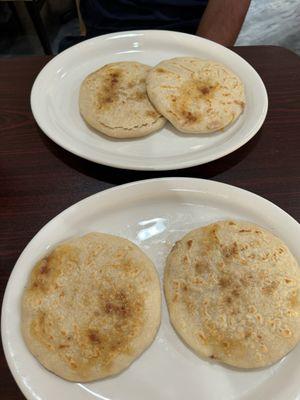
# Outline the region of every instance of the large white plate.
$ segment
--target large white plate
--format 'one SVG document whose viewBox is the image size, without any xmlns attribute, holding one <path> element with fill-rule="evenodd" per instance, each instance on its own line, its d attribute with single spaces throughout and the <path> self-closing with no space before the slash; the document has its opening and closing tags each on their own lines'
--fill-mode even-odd
<svg viewBox="0 0 300 400">
<path fill-rule="evenodd" d="M 95 162 L 121 168 L 141 170 L 167 170 L 188 167 L 205 163 L 221 157 L 237 149 L 253 137 L 264 121 L 268 105 L 267 94 L 263 83 L 256 71 L 243 59 L 233 52 L 213 42 L 194 36 L 176 32 L 162 31 L 132 31 L 106 35 L 85 41 L 61 53 L 45 66 L 36 79 L 31 94 L 31 105 L 33 114 L 40 128 L 56 143 L 75 154 Z M 129 140 L 116 140 L 97 133 L 87 126 L 80 115 L 78 107 L 79 87 L 84 78 L 91 72 L 108 63 L 127 60 L 135 60 L 153 66 L 162 60 L 177 56 L 194 56 L 217 61 L 225 64 L 241 78 L 245 85 L 247 103 L 244 113 L 234 124 L 223 132 L 204 135 L 192 135 L 180 134 L 168 124 L 162 130 L 144 138 Z"/>
<path fill-rule="evenodd" d="M 191 229 L 225 218 L 237 218 L 255 222 L 282 238 L 299 260 L 300 256 L 299 240 L 300 232 L 299 224 L 286 213 L 265 199 L 246 191 L 217 182 L 185 178 L 171 178 L 143 181 L 120 186 L 91 196 L 69 208 L 52 220 L 35 236 L 22 253 L 14 268 L 7 286 L 2 309 L 2 336 L 5 353 L 11 370 L 19 386 L 28 399 L 41 400 L 51 399 L 78 400 L 98 399 L 107 400 L 194 400 L 205 399 L 214 400 L 231 399 L 256 400 L 299 399 L 300 393 L 299 379 L 300 373 L 300 345 L 280 362 L 269 368 L 252 371 L 246 371 L 229 368 L 199 358 L 183 344 L 170 325 L 164 299 L 162 323 L 155 341 L 147 351 L 126 370 L 118 376 L 89 384 L 70 383 L 59 378 L 42 367 L 28 351 L 23 341 L 20 330 L 20 306 L 21 296 L 30 271 L 37 260 L 55 244 L 74 235 L 80 235 L 90 231 L 100 231 L 120 235 L 137 243 L 154 261 L 162 278 L 165 259 L 173 243 Z"/>
</svg>

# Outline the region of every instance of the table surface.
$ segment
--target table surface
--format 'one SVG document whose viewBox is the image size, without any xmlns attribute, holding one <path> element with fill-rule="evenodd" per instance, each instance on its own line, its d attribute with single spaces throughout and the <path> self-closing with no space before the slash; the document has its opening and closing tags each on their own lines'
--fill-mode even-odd
<svg viewBox="0 0 300 400">
<path fill-rule="evenodd" d="M 0 250 L 0 296 L 1 302 L 9 275 L 20 253 L 31 238 L 39 231 L 41 227 L 60 212 L 74 203 L 90 195 L 116 185 L 149 178 L 172 176 L 206 178 L 234 185 L 262 196 L 275 203 L 299 221 L 300 217 L 300 165 L 299 160 L 300 138 L 300 60 L 298 56 L 286 49 L 273 46 L 255 46 L 251 47 L 237 47 L 233 49 L 252 64 L 261 76 L 266 86 L 269 97 L 269 110 L 265 122 L 257 135 L 243 147 L 228 156 L 208 164 L 177 171 L 149 172 L 122 170 L 95 164 L 80 158 L 62 149 L 45 136 L 35 122 L 30 109 L 30 91 L 34 80 L 38 73 L 50 58 L 45 56 L 35 56 L 0 60 L 0 124 L 1 140 L 0 211 L 1 215 Z M 1 347 L 0 354 L 0 376 L 1 398 L 10 399 L 24 399 L 9 370 Z"/>
</svg>

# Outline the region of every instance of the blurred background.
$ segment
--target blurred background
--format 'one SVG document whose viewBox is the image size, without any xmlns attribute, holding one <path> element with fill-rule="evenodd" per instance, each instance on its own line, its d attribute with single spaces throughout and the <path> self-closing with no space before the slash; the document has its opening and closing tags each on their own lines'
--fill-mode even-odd
<svg viewBox="0 0 300 400">
<path fill-rule="evenodd" d="M 21 55 L 57 54 L 61 49 L 72 43 L 72 38 L 84 37 L 84 27 L 80 21 L 76 0 L 52 0 L 4 1 L 0 0 L 0 57 L 7 57 Z M 242 28 L 235 45 L 279 45 L 290 49 L 300 55 L 300 0 L 252 0 L 251 4 Z"/>
</svg>

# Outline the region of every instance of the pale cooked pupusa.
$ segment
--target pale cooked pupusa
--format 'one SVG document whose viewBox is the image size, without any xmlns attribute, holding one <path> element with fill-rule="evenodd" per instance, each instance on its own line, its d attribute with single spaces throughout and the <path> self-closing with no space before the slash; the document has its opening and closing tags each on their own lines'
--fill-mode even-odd
<svg viewBox="0 0 300 400">
<path fill-rule="evenodd" d="M 44 367 L 67 380 L 85 382 L 103 378 L 120 372 L 130 365 L 153 341 L 160 323 L 161 305 L 160 283 L 155 267 L 149 258 L 133 243 L 123 238 L 101 233 L 91 233 L 81 237 L 75 238 L 59 245 L 48 255 L 38 262 L 33 269 L 23 296 L 22 305 L 22 333 L 28 348 Z"/>
<path fill-rule="evenodd" d="M 180 131 L 186 133 L 208 133 L 221 130 L 236 120 L 243 111 L 245 104 L 245 99 L 244 86 L 239 77 L 222 64 L 212 61 L 199 59 L 192 57 L 179 57 L 168 60 L 164 60 L 156 66 L 149 72 L 146 82 L 148 95 L 151 101 L 159 112 L 167 119 Z"/>
<path fill-rule="evenodd" d="M 81 114 L 88 124 L 97 130 L 111 137 L 118 138 L 133 138 L 147 135 L 159 129 L 165 124 L 166 120 L 154 107 L 149 100 L 146 90 L 145 80 L 150 68 L 149 66 L 136 62 L 125 61 L 108 64 L 87 76 L 81 85 L 79 99 L 79 106 Z"/>
<path fill-rule="evenodd" d="M 198 355 L 211 358 L 236 367 L 245 368 L 263 367 L 275 363 L 288 353 L 300 341 L 300 270 L 296 260 L 283 242 L 268 231 L 252 223 L 241 221 L 220 221 L 213 224 L 191 231 L 175 244 L 167 259 L 164 277 L 164 288 L 171 321 L 175 329 L 182 338 Z"/>
</svg>

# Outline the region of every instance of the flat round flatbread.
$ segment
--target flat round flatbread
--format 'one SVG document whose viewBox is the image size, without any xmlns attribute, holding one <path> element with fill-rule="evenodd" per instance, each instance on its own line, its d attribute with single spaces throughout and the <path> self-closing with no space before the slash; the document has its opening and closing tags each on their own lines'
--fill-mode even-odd
<svg viewBox="0 0 300 400">
<path fill-rule="evenodd" d="M 118 373 L 127 367 L 150 345 L 154 338 L 160 323 L 161 307 L 161 299 L 159 279 L 153 264 L 147 256 L 133 243 L 123 238 L 101 233 L 91 233 L 58 245 L 49 255 L 37 263 L 32 272 L 22 300 L 22 333 L 28 348 L 44 367 L 67 380 L 85 382 L 102 378 Z"/>
<path fill-rule="evenodd" d="M 254 224 L 240 221 L 221 221 L 192 231 L 177 242 L 168 256 L 164 278 L 164 288 L 171 321 L 175 329 L 182 338 L 198 355 L 211 358 L 236 367 L 245 368 L 263 367 L 275 363 L 290 351 L 300 341 L 300 269 L 295 259 L 285 244 L 271 233 Z"/>
<path fill-rule="evenodd" d="M 223 65 L 215 62 L 189 57 L 182 57 L 163 61 L 149 72 L 146 82 L 148 95 L 151 101 L 159 112 L 166 118 L 180 131 L 186 133 L 207 133 L 217 131 L 223 129 L 236 120 L 243 111 L 245 104 L 245 97 L 243 85 L 241 81 L 236 75 Z"/>
<path fill-rule="evenodd" d="M 117 138 L 131 138 L 144 136 L 153 132 L 159 129 L 164 125 L 166 121 L 150 102 L 147 95 L 145 81 L 150 67 L 140 63 L 127 61 L 108 64 L 87 76 L 81 85 L 79 99 L 79 106 L 81 114 L 87 123 L 97 130 L 109 136 Z"/>
</svg>

